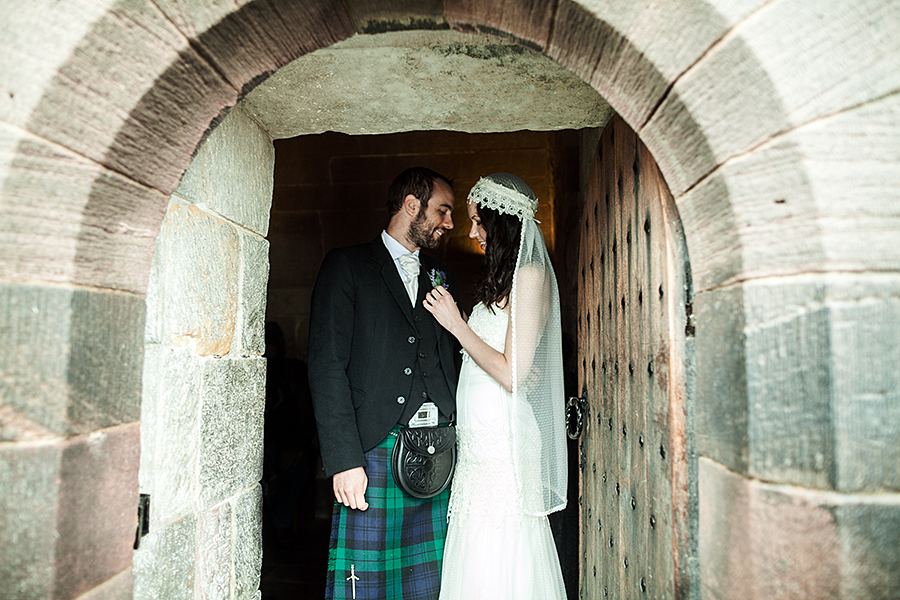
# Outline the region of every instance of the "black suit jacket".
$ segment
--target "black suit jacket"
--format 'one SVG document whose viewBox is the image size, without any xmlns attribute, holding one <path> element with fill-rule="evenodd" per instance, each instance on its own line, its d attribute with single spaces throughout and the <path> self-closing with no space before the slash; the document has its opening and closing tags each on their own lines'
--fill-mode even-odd
<svg viewBox="0 0 900 600">
<path fill-rule="evenodd" d="M 397 402 L 398 396 L 408 398 L 413 380 L 404 370 L 415 366 L 418 349 L 417 328 L 435 327 L 441 365 L 453 411 L 458 376 L 459 346 L 455 339 L 428 313 L 415 323 L 409 296 L 380 235 L 369 244 L 333 249 L 324 259 L 312 296 L 309 339 L 309 377 L 324 468 L 328 476 L 366 464 L 363 453 L 382 441 L 399 421 L 406 405 Z M 428 274 L 432 268 L 446 273 L 450 292 L 458 298 L 455 276 L 446 266 L 420 253 L 421 266 L 417 305 L 432 287 Z"/>
</svg>

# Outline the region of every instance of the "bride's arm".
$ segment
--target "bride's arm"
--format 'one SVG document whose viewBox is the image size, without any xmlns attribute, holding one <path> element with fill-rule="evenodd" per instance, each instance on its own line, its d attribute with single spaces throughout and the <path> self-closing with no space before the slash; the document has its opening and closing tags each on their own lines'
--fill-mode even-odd
<svg viewBox="0 0 900 600">
<path fill-rule="evenodd" d="M 480 367 L 508 391 L 512 391 L 511 327 L 507 328 L 505 348 L 503 353 L 497 351 L 481 339 L 468 325 L 461 315 L 451 294 L 439 286 L 427 294 L 424 303 L 424 307 L 435 316 L 436 320 L 455 337 L 473 360 Z M 509 304 L 503 310 L 509 314 Z"/>
</svg>

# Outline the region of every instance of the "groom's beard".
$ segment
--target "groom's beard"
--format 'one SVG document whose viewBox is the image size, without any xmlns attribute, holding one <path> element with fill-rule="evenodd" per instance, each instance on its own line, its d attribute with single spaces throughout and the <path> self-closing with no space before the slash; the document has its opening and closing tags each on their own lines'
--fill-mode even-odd
<svg viewBox="0 0 900 600">
<path fill-rule="evenodd" d="M 435 237 L 435 233 L 438 228 L 432 227 L 426 222 L 426 213 L 427 205 L 422 207 L 410 225 L 407 237 L 412 244 L 419 248 L 432 249 L 437 248 L 440 242 L 440 236 Z"/>
</svg>

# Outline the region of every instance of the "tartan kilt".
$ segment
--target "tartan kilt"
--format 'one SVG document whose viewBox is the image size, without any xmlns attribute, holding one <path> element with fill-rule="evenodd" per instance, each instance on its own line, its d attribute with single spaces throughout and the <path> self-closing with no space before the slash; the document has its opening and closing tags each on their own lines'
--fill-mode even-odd
<svg viewBox="0 0 900 600">
<path fill-rule="evenodd" d="M 441 567 L 447 524 L 449 489 L 430 499 L 417 499 L 403 492 L 395 485 L 390 465 L 390 458 L 397 439 L 398 426 L 379 445 L 365 453 L 368 483 L 365 496 L 369 506 L 366 511 L 355 510 L 335 502 L 333 512 L 325 600 L 351 600 L 353 596 L 351 573 L 357 577 L 355 591 L 357 600 L 436 600 L 439 596 Z"/>
</svg>

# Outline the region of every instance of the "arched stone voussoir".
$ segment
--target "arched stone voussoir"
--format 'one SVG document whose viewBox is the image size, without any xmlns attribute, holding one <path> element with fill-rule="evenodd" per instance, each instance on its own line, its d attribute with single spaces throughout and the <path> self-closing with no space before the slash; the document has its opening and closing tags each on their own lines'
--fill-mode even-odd
<svg viewBox="0 0 900 600">
<path fill-rule="evenodd" d="M 444 0 L 446 18 L 453 28 L 461 31 L 494 35 L 511 38 L 526 46 L 536 50 L 546 49 L 550 40 L 553 23 L 555 3 L 547 0 L 494 0 L 489 2 L 481 0 Z"/>
<path fill-rule="evenodd" d="M 160 0 L 155 2 L 165 14 L 191 41 L 192 45 L 221 72 L 228 82 L 243 95 L 279 68 L 302 55 L 330 45 L 351 36 L 354 32 L 353 23 L 342 2 L 322 0 L 240 0 L 226 4 L 209 2 L 186 2 L 182 0 Z"/>
<path fill-rule="evenodd" d="M 24 127 L 35 134 L 72 150 L 167 195 L 171 194 L 204 133 L 215 118 L 237 102 L 238 93 L 190 46 L 189 41 L 150 0 L 124 0 L 113 6 L 95 22 L 47 84 Z"/>
<path fill-rule="evenodd" d="M 357 33 L 374 34 L 394 31 L 432 29 L 448 29 L 449 25 L 444 17 L 444 0 L 345 0 L 343 3 L 349 11 Z"/>
<path fill-rule="evenodd" d="M 837 0 L 812 4 L 798 0 L 782 0 L 768 4 L 749 16 L 703 56 L 699 62 L 675 81 L 671 91 L 639 134 L 655 154 L 676 198 L 717 167 L 796 127 L 877 100 L 900 90 L 900 71 L 896 67 L 896 57 L 900 50 L 900 42 L 895 34 L 900 15 L 897 3 L 886 0 L 871 0 L 865 8 Z"/>
<path fill-rule="evenodd" d="M 0 231 L 0 278 L 12 281 L 37 281 L 114 289 L 141 294 L 145 293 L 155 240 L 168 200 L 161 192 L 143 186 L 88 159 L 13 127 L 0 125 L 0 205 L 4 216 Z"/>
<path fill-rule="evenodd" d="M 900 271 L 900 244 L 896 243 L 900 224 L 900 171 L 885 166 L 900 161 L 900 93 L 795 129 L 748 153 L 727 162 L 676 201 L 690 244 L 695 289 L 700 292 L 748 279 L 826 271 L 881 272 Z"/>
<path fill-rule="evenodd" d="M 553 36 L 547 54 L 577 74 L 594 87 L 635 130 L 639 130 L 665 96 L 672 83 L 696 62 L 743 17 L 762 1 L 747 2 L 738 10 L 730 6 L 718 7 L 715 2 L 700 0 L 665 2 L 654 0 L 575 1 L 563 0 L 560 4 L 554 22 Z"/>
</svg>

